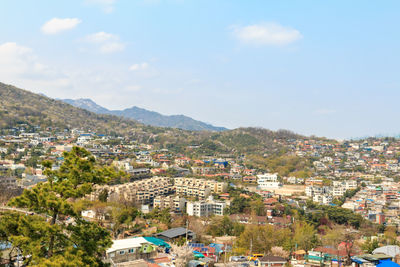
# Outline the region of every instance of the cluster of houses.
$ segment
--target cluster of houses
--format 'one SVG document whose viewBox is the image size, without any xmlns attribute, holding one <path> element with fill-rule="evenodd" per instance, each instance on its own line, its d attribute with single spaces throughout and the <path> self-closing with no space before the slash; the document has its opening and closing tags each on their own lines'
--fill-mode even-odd
<svg viewBox="0 0 400 267">
<path fill-rule="evenodd" d="M 365 218 L 369 220 L 380 224 L 385 223 L 391 225 L 398 225 L 400 222 L 399 218 L 400 212 L 400 206 L 399 195 L 400 187 L 399 183 L 393 181 L 393 179 L 385 178 L 381 183 L 377 184 L 372 183 L 368 184 L 359 191 L 352 197 L 347 199 L 342 206 L 355 212 L 361 214 Z"/>
<path fill-rule="evenodd" d="M 337 247 L 327 246 L 316 247 L 309 251 L 299 250 L 293 252 L 285 256 L 281 255 L 273 250 L 267 254 L 251 253 L 246 253 L 247 255 L 236 254 L 232 249 L 234 241 L 228 242 L 224 239 L 205 244 L 197 241 L 196 237 L 196 233 L 183 227 L 178 227 L 161 232 L 149 237 L 133 237 L 124 239 L 114 240 L 112 245 L 106 252 L 104 260 L 116 266 L 184 266 L 184 263 L 189 261 L 188 266 L 213 266 L 213 264 L 219 262 L 226 265 L 230 261 L 229 266 L 272 266 L 281 267 L 290 265 L 298 267 L 329 266 L 349 266 L 349 263 L 353 267 L 399 267 L 400 257 L 400 247 L 396 245 L 390 245 L 377 248 L 370 254 L 367 254 L 349 249 L 349 244 L 345 242 L 340 243 Z M 187 240 L 183 248 L 176 245 L 179 240 Z M 228 252 L 231 256 L 228 258 L 225 256 Z"/>
<path fill-rule="evenodd" d="M 395 189 L 400 178 L 400 141 L 396 139 L 385 140 L 375 139 L 335 142 L 319 138 L 280 139 L 275 140 L 287 148 L 287 154 L 303 158 L 312 159 L 312 177 L 280 177 L 278 174 L 247 167 L 243 160 L 247 155 L 220 154 L 213 156 L 198 155 L 194 157 L 172 152 L 165 148 L 158 149 L 152 144 L 143 143 L 124 137 L 115 137 L 83 131 L 79 129 L 63 130 L 48 129 L 44 130 L 36 128 L 34 132 L 25 132 L 23 128 L 9 130 L 11 134 L 0 136 L 0 169 L 2 176 L 0 183 L 11 188 L 27 188 L 39 182 L 46 181 L 40 161 L 44 159 L 53 160 L 55 169 L 63 162 L 63 151 L 70 151 L 74 145 L 85 147 L 101 162 L 112 165 L 126 172 L 130 177 L 131 182 L 99 188 L 88 197 L 95 200 L 103 189 L 107 189 L 109 201 L 122 199 L 140 204 L 156 207 L 173 207 L 173 210 L 181 212 L 189 206 L 192 214 L 215 214 L 219 215 L 219 202 L 229 205 L 229 196 L 223 196 L 230 184 L 241 184 L 243 188 L 260 194 L 263 198 L 267 208 L 272 198 L 278 199 L 281 195 L 293 199 L 305 197 L 319 204 L 332 205 L 336 198 L 342 198 L 348 190 L 362 189 L 354 196 L 346 200 L 343 206 L 362 214 L 368 219 L 380 222 L 385 221 L 396 224 L 398 213 L 398 194 Z M 191 145 L 186 148 L 195 152 L 202 145 Z M 218 200 L 208 200 L 210 195 L 218 196 Z"/>
</svg>

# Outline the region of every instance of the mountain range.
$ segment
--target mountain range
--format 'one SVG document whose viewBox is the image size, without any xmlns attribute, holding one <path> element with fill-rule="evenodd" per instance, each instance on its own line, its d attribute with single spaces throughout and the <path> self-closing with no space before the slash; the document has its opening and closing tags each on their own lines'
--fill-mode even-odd
<svg viewBox="0 0 400 267">
<path fill-rule="evenodd" d="M 125 137 L 138 143 L 151 144 L 158 148 L 166 148 L 177 153 L 193 153 L 197 155 L 214 155 L 218 153 L 249 153 L 260 156 L 264 159 L 263 155 L 277 153 L 284 149 L 283 143 L 288 140 L 305 138 L 287 130 L 273 131 L 261 128 L 240 128 L 223 131 L 190 131 L 177 128 L 150 126 L 131 119 L 115 115 L 95 113 L 69 104 L 59 100 L 54 99 L 9 85 L 0 82 L 0 134 L 10 134 L 22 130 L 26 132 L 34 132 L 38 129 L 45 133 L 69 131 L 75 128 L 85 131 L 114 136 Z"/>
<path fill-rule="evenodd" d="M 176 128 L 193 131 L 213 131 L 218 132 L 227 130 L 227 128 L 213 126 L 213 125 L 196 120 L 184 115 L 163 115 L 157 112 L 151 111 L 141 108 L 135 106 L 122 110 L 109 110 L 99 105 L 90 99 L 59 99 L 62 101 L 76 107 L 82 108 L 95 113 L 100 114 L 107 114 L 114 115 L 130 119 L 133 119 L 144 124 L 153 126 L 166 127 Z"/>
</svg>

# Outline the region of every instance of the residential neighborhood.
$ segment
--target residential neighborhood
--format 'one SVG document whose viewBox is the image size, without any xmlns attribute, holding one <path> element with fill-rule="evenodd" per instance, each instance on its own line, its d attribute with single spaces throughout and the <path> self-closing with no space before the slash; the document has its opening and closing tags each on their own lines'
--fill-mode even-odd
<svg viewBox="0 0 400 267">
<path fill-rule="evenodd" d="M 378 265 L 385 261 L 398 261 L 398 255 L 376 254 L 364 248 L 370 243 L 377 248 L 387 242 L 397 244 L 397 237 L 391 240 L 385 232 L 398 230 L 400 210 L 399 194 L 400 167 L 399 163 L 400 141 L 375 139 L 367 140 L 335 142 L 317 139 L 281 140 L 281 145 L 287 148 L 287 153 L 275 159 L 266 156 L 266 165 L 255 164 L 246 154 L 234 155 L 202 155 L 172 151 L 124 137 L 85 132 L 79 129 L 66 129 L 59 131 L 52 129 L 42 130 L 38 127 L 28 134 L 22 125 L 19 129 L 4 130 L 0 140 L 1 197 L 3 205 L 12 197 L 20 195 L 24 189 L 29 189 L 48 180 L 46 168 L 42 163 L 48 160 L 53 162 L 51 171 L 59 171 L 65 160 L 64 155 L 72 151 L 75 146 L 85 148 L 102 166 L 108 166 L 119 173 L 115 179 L 106 184 L 94 186 L 92 192 L 84 197 L 89 203 L 80 215 L 90 221 L 96 221 L 113 232 L 113 246 L 107 250 L 104 260 L 117 266 L 127 262 L 145 263 L 154 261 L 169 266 L 183 266 L 178 263 L 191 259 L 201 265 L 227 263 L 231 266 L 242 266 L 246 263 L 261 266 L 282 266 L 290 263 L 295 266 L 332 265 L 352 262 L 353 266 L 365 264 Z M 257 250 L 251 239 L 242 239 L 245 231 L 255 231 L 252 226 L 272 228 L 279 232 L 292 227 L 303 227 L 295 221 L 301 216 L 315 222 L 322 227 L 322 220 L 315 216 L 318 209 L 322 209 L 329 222 L 340 225 L 349 224 L 354 229 L 351 253 L 339 243 L 333 247 L 323 236 L 330 236 L 329 230 L 318 229 L 315 234 L 322 235 L 310 247 L 294 244 L 298 249 L 291 252 L 279 251 L 279 245 Z M 292 163 L 275 164 L 280 157 L 306 162 L 300 168 L 290 172 L 282 168 Z M 360 230 L 368 222 L 382 230 L 382 234 L 365 234 Z M 336 218 L 334 213 L 348 210 L 344 218 Z M 230 238 L 221 241 L 224 236 Z M 345 228 L 342 234 L 346 236 Z"/>
</svg>

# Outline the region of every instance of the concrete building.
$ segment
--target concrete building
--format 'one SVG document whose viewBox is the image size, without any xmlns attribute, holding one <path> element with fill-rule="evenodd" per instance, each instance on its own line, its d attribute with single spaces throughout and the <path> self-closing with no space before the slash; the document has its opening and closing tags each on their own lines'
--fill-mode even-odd
<svg viewBox="0 0 400 267">
<path fill-rule="evenodd" d="M 223 201 L 217 201 L 212 199 L 212 197 L 205 201 L 187 202 L 187 214 L 190 216 L 205 217 L 213 215 L 217 215 L 220 216 L 224 215 L 224 210 L 226 207 L 226 203 Z"/>
<path fill-rule="evenodd" d="M 276 189 L 280 187 L 281 187 L 281 183 L 278 181 L 278 177 L 277 173 L 273 174 L 267 173 L 265 174 L 257 175 L 257 181 L 259 188 L 264 189 Z"/>
<path fill-rule="evenodd" d="M 183 196 L 193 197 L 201 199 L 205 199 L 212 193 L 222 193 L 226 192 L 227 188 L 227 183 L 223 182 L 219 182 L 212 180 L 200 179 L 192 178 L 178 177 L 174 179 L 175 185 L 175 189 L 177 194 Z"/>
<path fill-rule="evenodd" d="M 113 185 L 97 186 L 95 189 L 88 197 L 90 200 L 94 200 L 98 199 L 99 194 L 104 190 L 108 190 L 108 201 L 119 201 L 123 200 L 130 201 L 141 204 L 153 203 L 153 199 L 157 196 L 162 195 L 169 195 L 174 193 L 174 187 L 169 177 L 153 177 L 151 178 L 145 179 L 129 183 L 122 184 L 118 185 Z"/>
<path fill-rule="evenodd" d="M 185 210 L 185 205 L 187 201 L 186 199 L 178 195 L 174 196 L 170 195 L 169 196 L 165 196 L 159 195 L 154 198 L 153 203 L 153 207 L 155 208 L 164 209 L 168 208 L 172 211 L 177 212 L 184 212 Z"/>
</svg>

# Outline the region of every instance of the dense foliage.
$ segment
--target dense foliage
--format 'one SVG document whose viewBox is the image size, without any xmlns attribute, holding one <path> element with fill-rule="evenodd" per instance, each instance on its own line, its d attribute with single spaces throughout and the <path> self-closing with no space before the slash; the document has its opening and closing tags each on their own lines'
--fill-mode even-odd
<svg viewBox="0 0 400 267">
<path fill-rule="evenodd" d="M 85 149 L 74 147 L 72 151 L 64 153 L 64 162 L 58 170 L 52 170 L 49 162 L 44 165 L 48 167 L 45 172 L 49 182 L 36 184 L 32 189 L 26 189 L 21 196 L 15 198 L 9 204 L 16 207 L 23 208 L 37 215 L 26 216 L 19 213 L 6 214 L 0 218 L 0 241 L 11 243 L 14 249 L 18 249 L 22 253 L 25 263 L 29 266 L 51 266 L 46 264 L 48 263 L 52 266 L 102 266 L 103 264 L 100 258 L 105 249 L 111 245 L 110 233 L 98 224 L 86 221 L 81 216 L 79 209 L 74 200 L 81 198 L 92 191 L 92 185 L 104 183 L 116 175 L 113 169 L 97 166 L 94 158 Z"/>
</svg>

